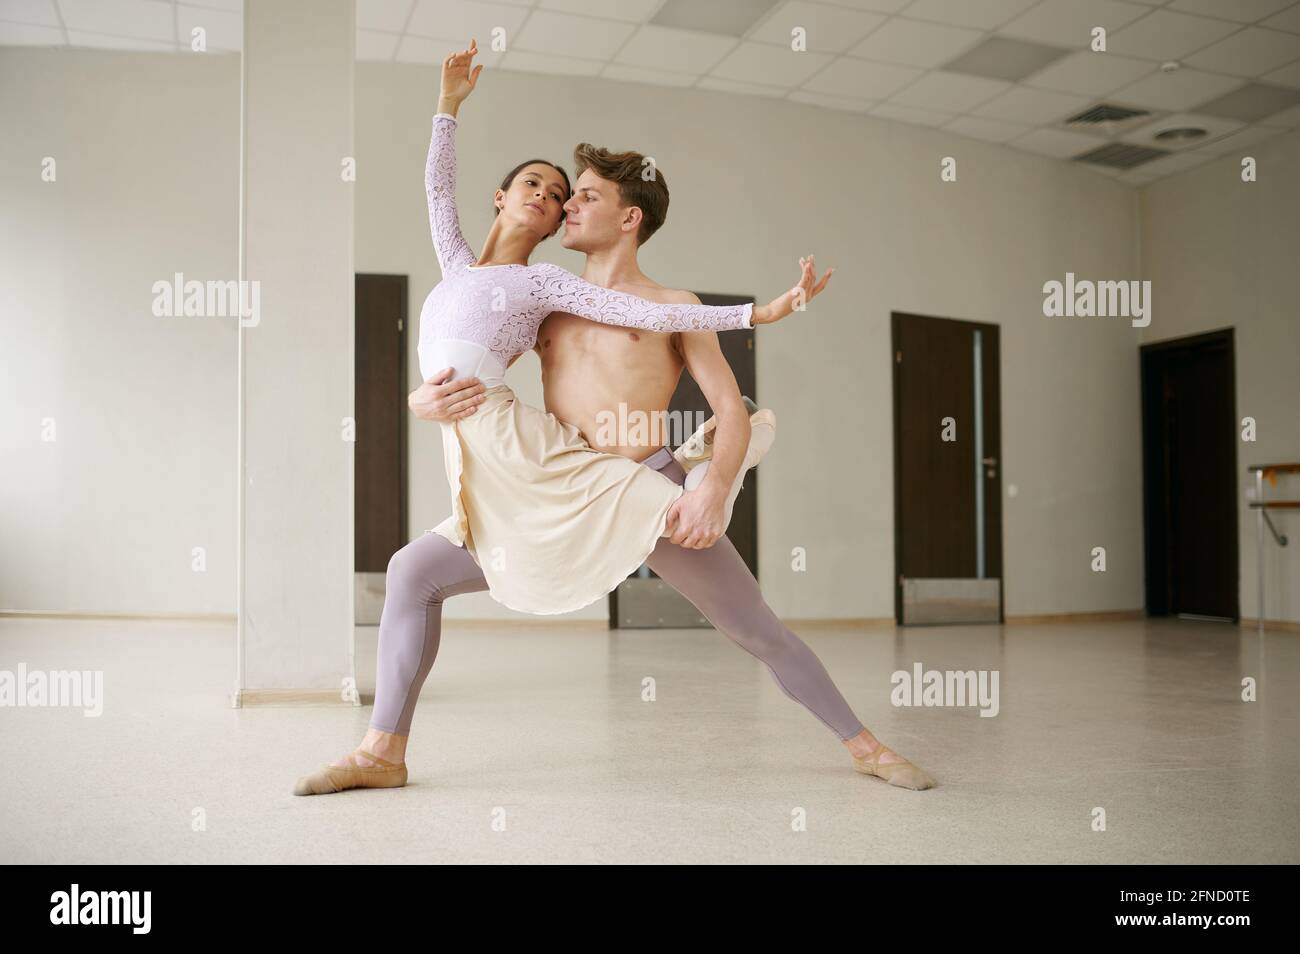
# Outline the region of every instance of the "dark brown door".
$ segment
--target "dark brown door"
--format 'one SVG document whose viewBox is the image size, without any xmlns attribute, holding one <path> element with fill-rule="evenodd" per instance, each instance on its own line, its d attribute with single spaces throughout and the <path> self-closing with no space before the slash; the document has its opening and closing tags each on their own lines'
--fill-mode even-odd
<svg viewBox="0 0 1300 954">
<path fill-rule="evenodd" d="M 1148 613 L 1152 615 L 1184 615 L 1239 621 L 1239 582 L 1235 391 L 1233 331 L 1229 329 L 1141 347 L 1143 414 L 1145 553 Z"/>
<path fill-rule="evenodd" d="M 995 325 L 897 313 L 892 314 L 894 408 L 896 619 L 900 624 L 999 622 L 1002 618 L 1002 548 L 1001 529 L 999 328 Z"/>
<path fill-rule="evenodd" d="M 709 623 L 691 603 L 658 578 L 648 566 L 644 565 L 610 595 L 610 626 L 616 628 L 676 628 L 709 627 Z M 758 572 L 757 493 L 760 465 L 748 471 L 736 500 L 726 534 L 757 580 Z M 735 376 L 741 394 L 757 402 L 753 331 L 728 331 L 718 335 L 721 349 Z M 713 414 L 696 381 L 686 371 L 681 377 L 669 405 L 670 418 L 702 422 Z M 753 297 L 697 293 L 702 303 L 708 305 L 752 304 Z M 674 447 L 691 435 L 685 433 Z"/>
<path fill-rule="evenodd" d="M 407 312 L 407 276 L 359 274 L 355 275 L 355 398 L 356 438 L 354 462 L 355 486 L 355 573 L 385 573 L 390 556 L 407 543 L 406 439 L 407 395 L 405 334 L 404 328 Z"/>
</svg>

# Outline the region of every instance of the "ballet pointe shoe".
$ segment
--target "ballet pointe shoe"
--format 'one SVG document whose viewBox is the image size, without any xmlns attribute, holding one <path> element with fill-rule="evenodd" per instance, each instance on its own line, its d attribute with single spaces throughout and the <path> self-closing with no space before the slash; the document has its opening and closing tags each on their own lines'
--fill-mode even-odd
<svg viewBox="0 0 1300 954">
<path fill-rule="evenodd" d="M 917 766 L 907 761 L 879 763 L 879 759 L 887 752 L 897 755 L 899 754 L 878 742 L 877 748 L 871 753 L 864 757 L 853 756 L 855 770 L 863 774 L 876 776 L 886 780 L 889 784 L 914 790 L 923 790 L 931 788 L 935 785 L 934 779 Z"/>
<path fill-rule="evenodd" d="M 724 526 L 729 526 L 735 501 L 743 485 L 744 478 L 748 471 L 759 463 L 774 443 L 776 423 L 774 412 L 767 409 L 762 409 L 751 415 L 751 437 L 746 455 L 729 491 L 724 514 Z M 686 491 L 693 490 L 702 483 L 709 469 L 709 461 L 705 460 L 695 464 L 687 473 L 683 486 Z"/>
<path fill-rule="evenodd" d="M 367 751 L 357 750 L 347 756 L 350 766 L 338 766 L 326 765 L 319 770 L 298 780 L 293 795 L 312 795 L 336 793 L 351 788 L 387 788 L 405 786 L 407 779 L 406 763 L 396 764 L 380 758 Z M 370 766 L 360 765 L 356 759 L 359 754 L 377 764 Z"/>
<path fill-rule="evenodd" d="M 716 414 L 707 420 L 679 447 L 672 454 L 685 471 L 689 472 L 697 465 L 712 458 L 714 432 L 716 428 Z M 742 400 L 753 422 L 753 416 L 760 410 L 753 400 L 742 394 Z"/>
</svg>

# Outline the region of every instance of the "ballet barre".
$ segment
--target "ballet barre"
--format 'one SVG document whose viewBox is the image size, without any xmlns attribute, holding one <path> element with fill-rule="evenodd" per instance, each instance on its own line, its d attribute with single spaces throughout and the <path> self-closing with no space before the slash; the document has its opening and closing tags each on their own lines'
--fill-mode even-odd
<svg viewBox="0 0 1300 954">
<path fill-rule="evenodd" d="M 1253 473 L 1255 478 L 1255 498 L 1249 506 L 1256 510 L 1258 622 L 1258 631 L 1261 636 L 1264 631 L 1264 610 L 1265 604 L 1264 575 L 1264 529 L 1266 525 L 1279 546 L 1288 546 L 1288 536 L 1279 533 L 1268 514 L 1268 510 L 1279 510 L 1300 509 L 1300 500 L 1265 499 L 1263 483 L 1266 478 L 1275 485 L 1278 475 L 1300 473 L 1300 463 L 1271 464 L 1253 465 L 1247 468 L 1248 473 Z"/>
</svg>

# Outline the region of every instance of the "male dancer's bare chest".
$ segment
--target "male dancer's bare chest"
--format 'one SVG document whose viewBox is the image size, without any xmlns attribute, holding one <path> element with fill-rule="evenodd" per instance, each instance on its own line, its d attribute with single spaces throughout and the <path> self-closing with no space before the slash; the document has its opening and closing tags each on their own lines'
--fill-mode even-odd
<svg viewBox="0 0 1300 954">
<path fill-rule="evenodd" d="M 684 364 L 680 353 L 678 335 L 607 325 L 564 313 L 552 313 L 539 328 L 537 350 L 541 360 L 545 406 L 551 414 L 577 427 L 593 447 L 640 461 L 663 445 L 654 428 L 642 426 L 663 416 L 677 385 Z"/>
</svg>

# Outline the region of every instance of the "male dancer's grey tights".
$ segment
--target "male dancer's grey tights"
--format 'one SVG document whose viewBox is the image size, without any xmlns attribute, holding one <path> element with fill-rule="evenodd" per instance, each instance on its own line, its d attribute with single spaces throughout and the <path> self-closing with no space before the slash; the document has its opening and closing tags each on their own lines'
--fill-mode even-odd
<svg viewBox="0 0 1300 954">
<path fill-rule="evenodd" d="M 694 604 L 717 629 L 768 666 L 780 689 L 815 715 L 842 740 L 855 736 L 864 728 L 830 678 L 822 663 L 808 646 L 780 622 L 764 600 L 754 577 L 725 534 L 711 548 L 687 549 L 662 538 L 646 562 L 653 571 Z M 453 595 L 488 590 L 486 580 L 471 554 L 431 530 L 398 551 L 388 564 L 385 601 L 380 624 L 375 702 L 370 727 L 385 732 L 408 736 L 419 692 L 434 663 L 440 643 L 442 601 Z M 681 466 L 665 448 L 644 461 L 681 485 L 686 477 Z"/>
</svg>

